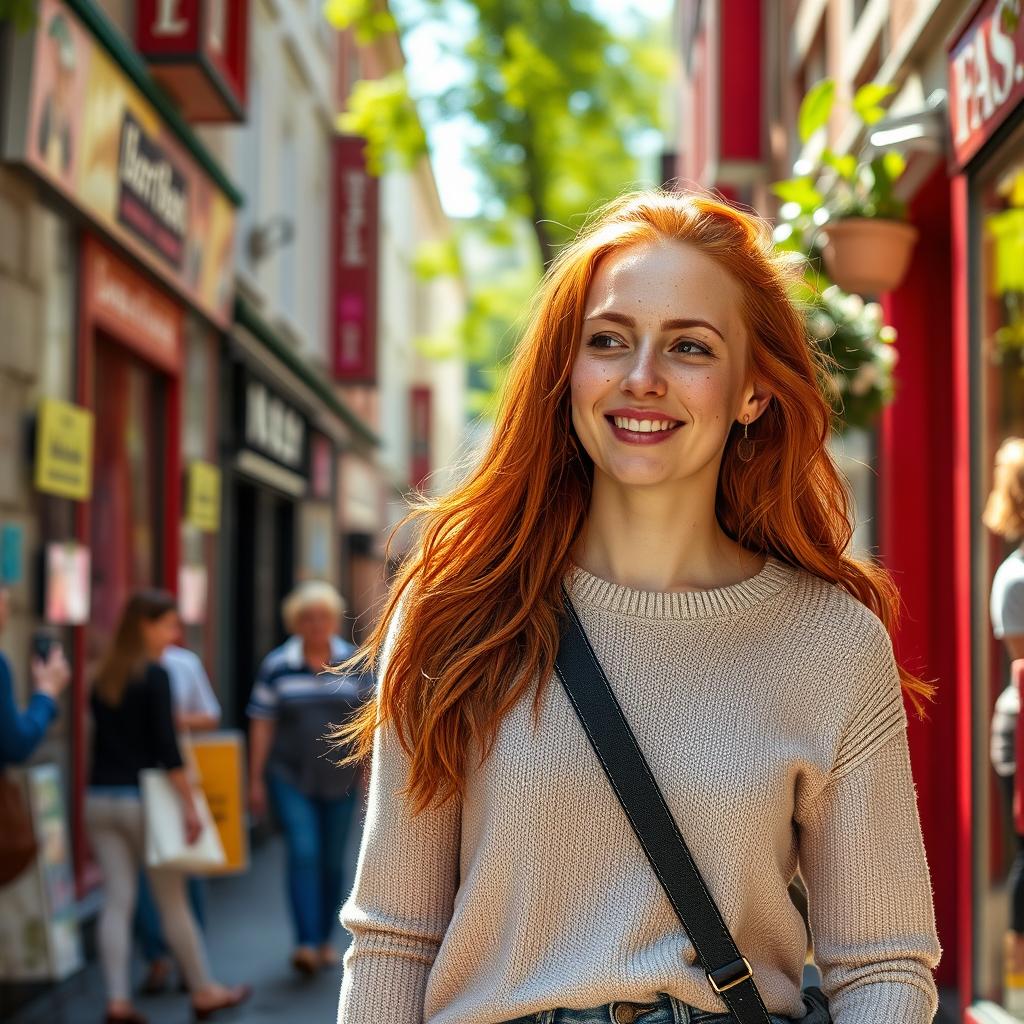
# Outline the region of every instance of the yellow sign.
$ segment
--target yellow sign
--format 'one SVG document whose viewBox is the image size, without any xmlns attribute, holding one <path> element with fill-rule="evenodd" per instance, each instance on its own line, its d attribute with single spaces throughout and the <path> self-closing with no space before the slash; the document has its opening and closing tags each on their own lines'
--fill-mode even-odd
<svg viewBox="0 0 1024 1024">
<path fill-rule="evenodd" d="M 190 463 L 188 473 L 186 523 L 207 532 L 215 532 L 219 529 L 220 519 L 220 470 L 212 464 L 198 460 Z"/>
<path fill-rule="evenodd" d="M 80 501 L 89 500 L 92 488 L 92 456 L 94 425 L 94 417 L 91 411 L 53 398 L 46 398 L 40 402 L 37 419 L 35 473 L 35 486 L 40 491 Z"/>
<path fill-rule="evenodd" d="M 226 855 L 226 864 L 214 873 L 231 874 L 247 871 L 249 863 L 248 831 L 246 825 L 243 778 L 244 741 L 241 733 L 235 732 L 191 733 L 190 742 L 202 789 L 206 798 Z"/>
</svg>

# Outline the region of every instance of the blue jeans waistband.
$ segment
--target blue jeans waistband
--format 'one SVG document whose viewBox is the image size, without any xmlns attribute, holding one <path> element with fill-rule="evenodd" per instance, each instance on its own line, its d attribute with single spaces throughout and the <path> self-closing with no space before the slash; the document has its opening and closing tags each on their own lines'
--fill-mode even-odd
<svg viewBox="0 0 1024 1024">
<path fill-rule="evenodd" d="M 667 994 L 662 994 L 655 1003 L 640 1003 L 628 1001 L 618 1001 L 590 1009 L 561 1009 L 547 1010 L 517 1018 L 505 1024 L 734 1024 L 734 1019 L 730 1014 L 703 1010 L 690 1006 Z M 769 1020 L 774 1024 L 789 1024 L 790 1018 L 772 1015 Z"/>
</svg>

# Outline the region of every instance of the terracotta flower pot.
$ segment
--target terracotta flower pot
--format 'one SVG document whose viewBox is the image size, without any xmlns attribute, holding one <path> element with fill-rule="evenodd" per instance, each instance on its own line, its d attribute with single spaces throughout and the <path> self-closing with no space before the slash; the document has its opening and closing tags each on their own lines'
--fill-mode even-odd
<svg viewBox="0 0 1024 1024">
<path fill-rule="evenodd" d="M 905 222 L 871 218 L 849 218 L 827 223 L 823 229 L 827 241 L 823 253 L 825 265 L 832 280 L 844 291 L 873 296 L 895 290 L 903 280 L 918 233 L 914 226 Z"/>
</svg>

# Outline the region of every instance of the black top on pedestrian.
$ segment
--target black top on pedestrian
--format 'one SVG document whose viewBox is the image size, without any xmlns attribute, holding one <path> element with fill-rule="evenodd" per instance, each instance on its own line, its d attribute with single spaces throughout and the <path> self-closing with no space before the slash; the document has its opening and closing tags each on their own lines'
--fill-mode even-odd
<svg viewBox="0 0 1024 1024">
<path fill-rule="evenodd" d="M 136 786 L 141 769 L 156 767 L 172 770 L 181 767 L 183 763 L 175 732 L 169 677 L 165 669 L 155 661 L 147 664 L 142 674 L 128 682 L 117 705 L 108 703 L 94 691 L 91 696 L 91 708 L 95 725 L 93 761 L 90 782 L 91 786 Z"/>
</svg>

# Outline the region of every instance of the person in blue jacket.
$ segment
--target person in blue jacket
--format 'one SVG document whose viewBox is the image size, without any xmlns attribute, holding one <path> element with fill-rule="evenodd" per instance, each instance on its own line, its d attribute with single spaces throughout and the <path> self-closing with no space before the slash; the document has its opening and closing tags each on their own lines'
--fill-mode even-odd
<svg viewBox="0 0 1024 1024">
<path fill-rule="evenodd" d="M 30 757 L 40 743 L 57 712 L 57 699 L 70 679 L 70 669 L 60 645 L 54 645 L 46 661 L 33 657 L 31 670 L 35 691 L 24 711 L 20 711 L 15 700 L 13 675 L 10 662 L 0 650 L 0 766 L 22 763 Z M 0 585 L 0 635 L 6 625 L 9 615 L 9 593 L 7 587 Z"/>
</svg>

